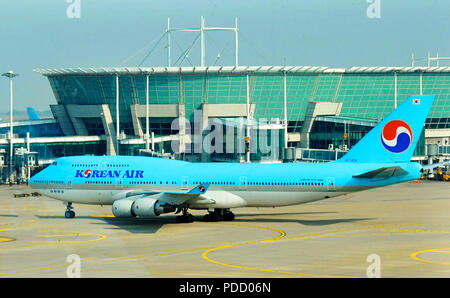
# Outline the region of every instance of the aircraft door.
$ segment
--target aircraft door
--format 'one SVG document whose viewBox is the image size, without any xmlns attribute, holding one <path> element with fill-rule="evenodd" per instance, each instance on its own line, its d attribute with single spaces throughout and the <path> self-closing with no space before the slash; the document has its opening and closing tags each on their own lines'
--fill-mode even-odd
<svg viewBox="0 0 450 298">
<path fill-rule="evenodd" d="M 97 191 L 97 196 L 99 203 L 102 203 L 105 198 L 109 195 L 112 193 L 106 189 L 111 187 L 105 185 L 107 180 L 104 178 L 103 178 L 99 181 L 101 184 Z M 104 171 L 107 169 L 106 160 L 105 158 L 102 158 L 98 166 L 98 169 L 100 173 L 103 171 Z"/>
<path fill-rule="evenodd" d="M 67 189 L 71 189 L 72 187 L 72 177 L 70 176 L 69 175 L 66 179 L 66 187 Z"/>
<path fill-rule="evenodd" d="M 246 176 L 241 176 L 240 179 L 240 190 L 245 190 L 243 191 L 247 190 L 248 181 Z"/>
<path fill-rule="evenodd" d="M 182 178 L 182 190 L 185 191 L 190 190 L 188 189 L 189 183 L 189 177 L 185 176 L 183 177 Z"/>
<path fill-rule="evenodd" d="M 327 180 L 327 191 L 335 191 L 335 178 L 333 177 L 328 177 Z"/>
</svg>

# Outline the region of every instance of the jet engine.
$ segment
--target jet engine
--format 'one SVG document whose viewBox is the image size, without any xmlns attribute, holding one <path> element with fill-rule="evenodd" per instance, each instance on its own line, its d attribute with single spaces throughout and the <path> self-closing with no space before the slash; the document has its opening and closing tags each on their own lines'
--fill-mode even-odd
<svg viewBox="0 0 450 298">
<path fill-rule="evenodd" d="M 134 217 L 149 218 L 156 217 L 164 213 L 174 212 L 177 208 L 175 206 L 158 200 L 154 198 L 149 197 L 145 197 L 134 200 L 128 199 L 122 199 L 114 201 L 112 208 L 113 214 L 117 217 Z"/>
<path fill-rule="evenodd" d="M 132 217 L 136 215 L 132 214 L 132 209 L 131 209 L 134 202 L 133 200 L 125 199 L 121 199 L 113 202 L 112 209 L 112 211 L 115 217 Z"/>
</svg>

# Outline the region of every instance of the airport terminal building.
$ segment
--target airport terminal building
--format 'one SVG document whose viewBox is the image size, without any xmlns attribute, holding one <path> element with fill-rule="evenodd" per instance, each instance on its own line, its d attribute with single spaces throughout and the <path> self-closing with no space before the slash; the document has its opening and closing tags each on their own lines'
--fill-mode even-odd
<svg viewBox="0 0 450 298">
<path fill-rule="evenodd" d="M 85 154 L 106 155 L 120 154 L 133 155 L 151 152 L 173 153 L 171 142 L 182 139 L 187 148 L 195 145 L 187 129 L 173 129 L 172 123 L 176 119 L 185 119 L 196 124 L 196 113 L 201 113 L 200 130 L 203 137 L 211 130 L 208 119 L 216 118 L 228 123 L 225 130 L 234 134 L 235 148 L 243 137 L 238 130 L 252 119 L 269 134 L 263 136 L 256 134 L 256 138 L 268 138 L 267 142 L 274 142 L 274 134 L 279 148 L 275 155 L 264 154 L 259 150 L 251 151 L 247 157 L 250 161 L 297 161 L 332 160 L 341 156 L 358 141 L 374 126 L 409 96 L 419 94 L 432 94 L 436 97 L 414 156 L 417 160 L 441 159 L 450 156 L 450 67 L 353 67 L 345 69 L 339 68 L 296 66 L 292 67 L 264 66 L 216 66 L 212 67 L 141 67 L 117 68 L 40 69 L 36 71 L 48 78 L 56 100 L 50 107 L 55 119 L 45 124 L 52 127 L 51 134 L 45 133 L 46 129 L 39 129 L 14 141 L 16 147 L 29 145 L 31 151 L 38 152 L 39 160 L 48 162 L 61 156 Z M 193 150 L 184 150 L 183 154 L 175 154 L 176 158 L 200 161 L 245 161 L 247 156 L 239 151 L 207 154 Z M 0 149 L 9 150 L 7 139 L 3 139 Z M 17 126 L 28 126 L 16 122 Z"/>
</svg>

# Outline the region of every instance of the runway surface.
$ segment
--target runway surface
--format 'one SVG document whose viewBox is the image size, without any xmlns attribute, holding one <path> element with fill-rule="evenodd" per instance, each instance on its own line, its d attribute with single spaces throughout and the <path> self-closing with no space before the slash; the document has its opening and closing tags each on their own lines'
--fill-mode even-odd
<svg viewBox="0 0 450 298">
<path fill-rule="evenodd" d="M 378 256 L 380 277 L 450 277 L 450 182 L 426 182 L 408 183 L 366 191 L 308 204 L 279 208 L 249 208 L 235 209 L 236 219 L 231 222 L 208 223 L 200 221 L 205 211 L 192 211 L 199 221 L 187 224 L 176 224 L 174 215 L 162 215 L 158 219 L 146 220 L 113 218 L 110 206 L 74 205 L 77 217 L 69 220 L 64 217 L 65 206 L 60 202 L 44 197 L 32 197 L 14 198 L 13 193 L 33 192 L 25 186 L 0 186 L 0 277 L 66 277 L 68 267 L 73 263 L 67 261 L 68 256 L 75 254 L 81 258 L 81 277 L 365 277 L 377 261 L 372 256 Z"/>
</svg>

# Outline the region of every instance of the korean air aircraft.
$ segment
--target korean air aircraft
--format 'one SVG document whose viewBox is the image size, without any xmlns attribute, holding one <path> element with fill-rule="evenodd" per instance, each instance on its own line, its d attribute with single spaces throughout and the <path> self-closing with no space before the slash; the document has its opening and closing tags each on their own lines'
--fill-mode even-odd
<svg viewBox="0 0 450 298">
<path fill-rule="evenodd" d="M 101 156 L 97 157 L 83 156 L 59 158 L 51 165 L 31 178 L 29 184 L 41 194 L 67 203 L 66 218 L 75 217 L 71 203 L 106 205 L 112 205 L 112 212 L 117 217 L 130 217 L 153 218 L 165 213 L 183 213 L 177 217 L 177 222 L 193 222 L 193 217 L 187 210 L 192 209 L 203 209 L 208 211 L 203 220 L 209 221 L 234 220 L 234 215 L 229 209 L 244 207 L 273 207 L 300 204 L 330 198 L 349 193 L 409 181 L 419 178 L 423 169 L 419 163 L 410 162 L 412 155 L 424 126 L 425 121 L 435 96 L 411 96 L 360 140 L 352 149 L 339 160 L 325 163 L 293 163 L 271 164 L 249 163 L 193 163 L 168 159 L 132 156 Z"/>
</svg>

